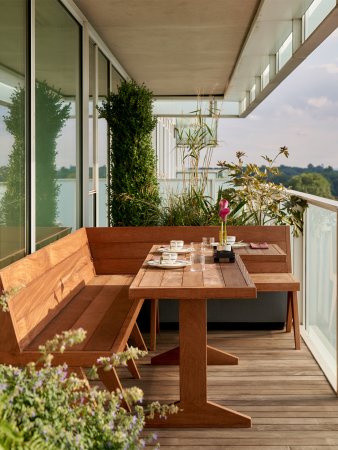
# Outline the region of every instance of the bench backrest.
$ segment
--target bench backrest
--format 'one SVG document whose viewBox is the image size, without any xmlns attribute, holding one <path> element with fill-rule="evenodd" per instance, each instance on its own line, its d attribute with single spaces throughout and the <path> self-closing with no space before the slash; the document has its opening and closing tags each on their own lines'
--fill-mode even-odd
<svg viewBox="0 0 338 450">
<path fill-rule="evenodd" d="M 98 274 L 106 274 L 113 273 L 120 274 L 137 272 L 153 244 L 168 244 L 171 239 L 181 239 L 188 243 L 195 241 L 201 241 L 202 237 L 214 237 L 217 242 L 220 226 L 188 226 L 184 227 L 178 226 L 171 227 L 131 227 L 87 228 L 87 234 L 95 269 Z M 227 235 L 235 235 L 238 241 L 242 240 L 246 242 L 264 242 L 277 244 L 287 255 L 286 262 L 261 263 L 246 261 L 246 265 L 250 273 L 265 272 L 291 272 L 290 235 L 290 228 L 286 226 L 227 226 Z"/>
<path fill-rule="evenodd" d="M 0 271 L 0 280 L 2 291 L 8 292 L 15 288 L 25 287 L 15 294 L 9 301 L 9 312 L 5 313 L 1 311 L 0 320 L 1 325 L 0 330 L 1 350 L 8 351 L 23 350 L 52 319 L 95 274 L 85 229 L 81 229 L 6 267 Z"/>
</svg>

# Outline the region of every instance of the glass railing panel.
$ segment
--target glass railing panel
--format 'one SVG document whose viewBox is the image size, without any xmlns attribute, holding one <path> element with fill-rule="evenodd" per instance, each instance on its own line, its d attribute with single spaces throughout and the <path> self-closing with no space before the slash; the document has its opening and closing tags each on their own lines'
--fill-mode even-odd
<svg viewBox="0 0 338 450">
<path fill-rule="evenodd" d="M 336 385 L 337 371 L 337 323 L 336 319 L 337 297 L 337 212 L 310 204 L 307 210 L 305 243 L 306 291 L 305 314 L 305 328 L 307 336 L 310 340 L 316 354 L 320 355 L 325 365 L 325 372 L 332 384 Z"/>
</svg>

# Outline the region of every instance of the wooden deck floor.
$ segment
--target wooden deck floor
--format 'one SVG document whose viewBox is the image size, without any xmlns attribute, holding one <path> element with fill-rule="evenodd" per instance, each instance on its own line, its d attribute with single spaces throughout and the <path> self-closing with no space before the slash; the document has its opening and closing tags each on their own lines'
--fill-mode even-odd
<svg viewBox="0 0 338 450">
<path fill-rule="evenodd" d="M 209 366 L 208 371 L 208 398 L 251 416 L 253 424 L 252 429 L 166 429 L 156 430 L 162 449 L 189 450 L 193 449 L 210 450 L 214 449 L 239 450 L 338 450 L 338 399 L 304 343 L 300 351 L 294 351 L 292 335 L 279 331 L 259 331 L 227 332 L 209 332 L 209 344 L 239 356 L 240 361 L 238 366 Z M 170 402 L 178 399 L 178 366 L 150 366 L 148 357 L 138 363 L 142 380 L 131 380 L 124 368 L 121 373 L 123 386 L 137 385 L 143 389 L 146 400 L 159 400 Z M 158 353 L 176 345 L 178 341 L 177 332 L 162 332 L 159 336 Z"/>
</svg>

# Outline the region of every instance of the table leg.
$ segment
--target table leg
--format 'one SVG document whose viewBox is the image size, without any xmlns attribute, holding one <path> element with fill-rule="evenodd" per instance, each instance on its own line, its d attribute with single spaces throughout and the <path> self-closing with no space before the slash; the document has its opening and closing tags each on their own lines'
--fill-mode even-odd
<svg viewBox="0 0 338 450">
<path fill-rule="evenodd" d="M 228 353 L 207 345 L 207 365 L 238 365 L 238 357 Z M 151 358 L 151 365 L 179 365 L 180 355 L 180 347 L 178 346 Z"/>
<path fill-rule="evenodd" d="M 177 414 L 168 416 L 167 420 L 160 420 L 156 418 L 147 422 L 147 426 L 162 427 L 251 427 L 251 418 L 237 412 L 211 402 L 207 402 L 207 330 L 206 307 L 206 300 L 197 299 L 199 300 L 180 300 L 180 402 L 177 404 L 181 411 Z"/>
</svg>

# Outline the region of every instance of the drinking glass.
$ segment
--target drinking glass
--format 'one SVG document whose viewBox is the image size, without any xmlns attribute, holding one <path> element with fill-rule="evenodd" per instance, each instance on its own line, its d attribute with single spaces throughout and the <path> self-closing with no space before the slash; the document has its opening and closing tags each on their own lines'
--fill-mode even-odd
<svg viewBox="0 0 338 450">
<path fill-rule="evenodd" d="M 214 243 L 215 242 L 215 238 L 213 237 L 203 237 L 202 240 L 202 247 L 205 249 L 210 249 Z"/>
<path fill-rule="evenodd" d="M 190 255 L 190 261 L 191 263 L 190 270 L 195 272 L 204 271 L 205 269 L 205 255 L 200 252 L 191 252 Z"/>
</svg>

